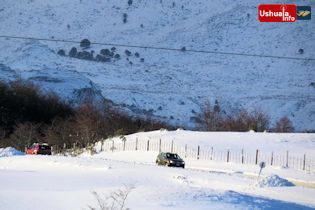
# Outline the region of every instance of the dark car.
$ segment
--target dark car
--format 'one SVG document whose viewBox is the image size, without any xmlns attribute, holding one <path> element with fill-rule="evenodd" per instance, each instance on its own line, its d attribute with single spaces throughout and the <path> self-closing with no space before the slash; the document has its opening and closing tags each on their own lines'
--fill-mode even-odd
<svg viewBox="0 0 315 210">
<path fill-rule="evenodd" d="M 180 167 L 184 168 L 185 166 L 185 162 L 180 157 L 178 154 L 174 153 L 167 152 L 167 153 L 162 152 L 157 156 L 156 163 L 158 165 L 171 166 L 176 167 Z"/>
<path fill-rule="evenodd" d="M 52 151 L 51 152 L 51 148 L 48 144 L 44 143 L 33 143 L 35 144 L 31 144 L 33 145 L 27 149 L 25 153 L 28 154 L 38 154 L 47 155 L 51 155 Z"/>
</svg>

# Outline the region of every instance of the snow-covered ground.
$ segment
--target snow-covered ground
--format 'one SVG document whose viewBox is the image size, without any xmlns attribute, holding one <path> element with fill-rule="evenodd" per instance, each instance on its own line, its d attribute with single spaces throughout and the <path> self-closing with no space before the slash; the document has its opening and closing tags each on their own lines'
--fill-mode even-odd
<svg viewBox="0 0 315 210">
<path fill-rule="evenodd" d="M 135 186 L 126 200 L 126 207 L 133 209 L 311 209 L 315 207 L 314 197 L 315 189 L 307 187 L 295 186 L 277 176 L 263 178 L 259 181 L 253 178 L 238 176 L 222 173 L 195 171 L 122 161 L 117 161 L 105 158 L 79 157 L 74 158 L 70 157 L 50 156 L 15 156 L 0 158 L 0 205 L 2 209 L 88 209 L 88 205 L 97 206 L 96 200 L 91 193 L 95 191 L 105 199 L 112 193 L 127 186 Z M 124 153 L 119 155 L 123 157 Z"/>
<path fill-rule="evenodd" d="M 140 141 L 147 141 L 145 140 L 158 141 L 161 139 L 162 142 L 169 143 L 174 140 L 174 144 L 182 146 L 186 144 L 190 148 L 196 149 L 198 145 L 203 149 L 209 150 L 212 146 L 216 151 L 225 151 L 229 149 L 232 151 L 242 151 L 240 150 L 255 152 L 256 148 L 263 152 L 273 152 L 271 151 L 282 153 L 288 151 L 293 154 L 300 155 L 306 154 L 308 156 L 315 158 L 315 133 L 272 133 L 250 132 L 208 132 L 192 131 L 179 129 L 175 131 L 169 131 L 162 129 L 156 131 L 135 133 L 133 134 L 124 136 L 127 142 L 135 142 L 137 138 Z M 110 140 L 121 142 L 121 138 L 117 137 Z"/>
<path fill-rule="evenodd" d="M 306 171 L 266 165 L 268 166 L 262 170 L 261 177 L 257 179 L 259 167 L 255 165 L 227 163 L 205 160 L 185 159 L 186 169 L 155 166 L 156 151 L 135 151 L 115 152 L 107 151 L 99 152 L 94 155 L 86 152 L 78 157 L 52 156 L 39 156 L 23 155 L 12 148 L 0 149 L 0 209 L 43 209 L 43 205 L 47 209 L 89 209 L 88 205 L 94 207 L 98 205 L 93 193 L 95 190 L 109 205 L 113 202 L 109 198 L 113 193 L 131 186 L 134 186 L 127 198 L 125 206 L 134 209 L 315 209 L 315 180 L 314 171 Z M 265 141 L 265 150 L 274 150 L 289 143 L 292 152 L 301 152 L 314 155 L 314 134 L 308 134 L 226 133 L 179 131 L 158 131 L 133 134 L 125 137 L 129 141 L 136 137 L 139 141 L 143 138 L 160 138 L 171 141 L 175 137 L 176 142 L 193 146 L 199 144 L 205 148 L 212 136 L 216 138 L 212 143 L 217 142 L 216 148 L 233 145 L 229 138 L 242 136 L 244 149 L 257 148 L 252 145 L 251 141 L 257 142 L 256 146 Z M 187 140 L 195 136 L 195 142 Z M 118 143 L 121 139 L 111 139 Z"/>
<path fill-rule="evenodd" d="M 93 94 L 98 97 L 105 97 L 121 107 L 130 114 L 155 117 L 175 125 L 195 126 L 194 120 L 202 105 L 207 99 L 213 104 L 217 98 L 225 110 L 242 107 L 249 110 L 259 106 L 271 116 L 271 128 L 283 116 L 289 116 L 298 131 L 311 130 L 315 129 L 314 61 L 310 61 L 240 56 L 143 49 L 127 47 L 116 47 L 116 52 L 122 56 L 119 61 L 104 63 L 60 56 L 56 52 L 62 48 L 68 53 L 74 45 L 81 51 L 79 44 L 0 38 L 0 65 L 0 79 L 5 81 L 22 78 L 41 84 L 47 89 L 52 89 L 65 98 L 75 98 L 85 94 Z M 35 37 L 63 40 L 80 40 L 87 38 L 92 42 L 180 48 L 184 46 L 189 49 L 307 58 L 315 58 L 314 21 L 298 21 L 294 23 L 259 23 L 257 16 L 257 9 L 259 4 L 271 2 L 267 1 L 194 0 L 158 1 L 154 0 L 134 1 L 129 7 L 126 0 L 92 1 L 66 0 L 62 1 L 32 0 L 4 0 L 0 7 L 0 35 Z M 94 51 L 94 58 L 103 47 L 109 49 L 113 46 L 92 45 L 87 51 Z M 315 5 L 313 0 L 300 0 L 299 5 Z M 126 24 L 122 21 L 124 12 L 128 16 Z M 133 53 L 129 58 L 125 54 L 126 49 Z M 298 53 L 299 49 L 304 49 L 303 54 Z M 135 56 L 136 51 L 140 54 L 139 58 Z M 278 0 L 271 3 L 284 3 Z M 297 3 L 291 0 L 286 3 Z M 144 62 L 139 61 L 144 57 Z"/>
</svg>

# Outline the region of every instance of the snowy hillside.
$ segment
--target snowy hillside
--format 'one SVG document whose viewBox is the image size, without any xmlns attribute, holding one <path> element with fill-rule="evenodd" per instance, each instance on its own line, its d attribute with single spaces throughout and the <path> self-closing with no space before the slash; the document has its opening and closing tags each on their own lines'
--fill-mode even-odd
<svg viewBox="0 0 315 210">
<path fill-rule="evenodd" d="M 75 46 L 81 51 L 79 44 L 69 43 L 7 39 L 0 38 L 0 80 L 10 80 L 21 77 L 41 84 L 48 89 L 52 89 L 66 98 L 75 98 L 87 94 L 93 94 L 98 98 L 103 97 L 112 101 L 132 114 L 145 116 L 149 114 L 176 125 L 194 126 L 194 112 L 199 112 L 199 107 L 207 98 L 213 103 L 217 98 L 225 109 L 244 107 L 250 109 L 259 106 L 272 116 L 272 123 L 284 116 L 290 117 L 298 131 L 315 129 L 314 61 L 254 57 L 145 49 L 126 47 L 116 47 L 116 52 L 122 58 L 105 63 L 60 56 L 57 50 L 64 49 L 67 55 L 71 48 Z M 4 1 L 0 7 L 0 35 L 35 37 L 62 40 L 81 40 L 87 37 L 91 42 L 123 44 L 191 49 L 308 58 L 315 58 L 314 21 L 301 21 L 294 23 L 260 23 L 257 19 L 257 6 L 265 2 L 246 0 L 238 1 L 222 0 L 208 1 L 202 0 L 190 1 L 186 0 L 174 1 L 136 0 L 129 6 L 126 0 L 91 1 L 79 0 L 52 1 L 28 0 Z M 104 47 L 109 49 L 113 46 L 92 45 L 87 51 L 93 50 L 95 57 Z M 299 5 L 314 5 L 314 0 L 299 1 Z M 124 51 L 128 50 L 133 54 L 128 57 Z M 299 49 L 303 49 L 303 54 L 298 53 Z M 122 20 L 126 13 L 126 23 Z M 296 3 L 291 0 L 286 3 Z"/>
</svg>

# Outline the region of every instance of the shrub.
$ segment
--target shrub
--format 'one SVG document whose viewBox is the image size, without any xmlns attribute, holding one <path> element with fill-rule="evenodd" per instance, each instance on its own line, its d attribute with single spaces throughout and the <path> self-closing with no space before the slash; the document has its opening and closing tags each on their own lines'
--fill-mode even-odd
<svg viewBox="0 0 315 210">
<path fill-rule="evenodd" d="M 114 48 L 113 46 L 111 49 L 112 52 L 115 52 L 116 50 L 115 46 Z"/>
<path fill-rule="evenodd" d="M 128 0 L 128 5 L 131 6 L 133 2 L 133 0 Z"/>
<path fill-rule="evenodd" d="M 304 52 L 304 50 L 302 49 L 300 49 L 298 50 L 299 54 L 303 54 Z"/>
<path fill-rule="evenodd" d="M 293 124 L 292 124 L 291 120 L 287 117 L 283 117 L 279 120 L 281 121 L 276 122 L 276 125 L 275 132 L 279 132 L 286 133 L 293 132 L 294 130 Z"/>
<path fill-rule="evenodd" d="M 123 15 L 123 23 L 126 23 L 127 22 L 127 18 L 128 16 L 125 12 Z"/>
<path fill-rule="evenodd" d="M 144 58 L 142 58 L 141 57 L 140 62 L 144 62 Z"/>
<path fill-rule="evenodd" d="M 96 210 L 97 208 L 101 210 L 109 210 L 121 209 L 119 210 L 127 209 L 125 210 L 130 209 L 125 207 L 125 204 L 129 194 L 135 187 L 133 186 L 124 186 L 124 188 L 123 189 L 119 189 L 113 192 L 109 195 L 102 197 L 96 192 L 92 192 L 94 196 L 97 201 L 97 207 L 88 206 L 90 210 Z"/>
<path fill-rule="evenodd" d="M 107 56 L 109 56 L 111 52 L 110 51 L 109 49 L 102 49 L 100 52 L 100 54 Z"/>
<path fill-rule="evenodd" d="M 72 57 L 76 57 L 77 53 L 77 48 L 74 47 L 73 46 L 69 52 L 69 56 Z"/>
<path fill-rule="evenodd" d="M 125 54 L 128 56 L 131 56 L 131 52 L 129 50 L 125 50 Z"/>
<path fill-rule="evenodd" d="M 80 47 L 85 48 L 91 47 L 90 46 L 91 42 L 87 39 L 83 39 L 82 41 L 81 39 L 80 46 Z"/>
<path fill-rule="evenodd" d="M 137 51 L 135 54 L 135 58 L 136 56 L 138 58 L 140 55 Z"/>
<path fill-rule="evenodd" d="M 119 54 L 115 54 L 114 58 L 115 56 L 115 59 L 120 59 L 120 55 Z"/>
<path fill-rule="evenodd" d="M 88 60 L 93 60 L 93 56 L 92 53 L 86 52 L 88 51 L 82 51 L 84 52 L 79 52 L 77 55 L 78 58 Z"/>
<path fill-rule="evenodd" d="M 181 50 L 182 51 L 186 51 L 186 47 L 182 47 Z"/>
<path fill-rule="evenodd" d="M 62 49 L 60 49 L 57 53 L 58 55 L 65 56 L 65 51 Z"/>
</svg>

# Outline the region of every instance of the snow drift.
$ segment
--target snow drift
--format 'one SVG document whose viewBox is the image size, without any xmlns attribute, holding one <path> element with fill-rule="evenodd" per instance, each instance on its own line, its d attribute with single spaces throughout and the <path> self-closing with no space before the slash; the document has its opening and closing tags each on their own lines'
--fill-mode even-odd
<svg viewBox="0 0 315 210">
<path fill-rule="evenodd" d="M 17 156 L 26 155 L 26 154 L 20 151 L 19 151 L 12 147 L 9 147 L 5 148 L 0 148 L 0 158 L 3 157 Z"/>
</svg>

